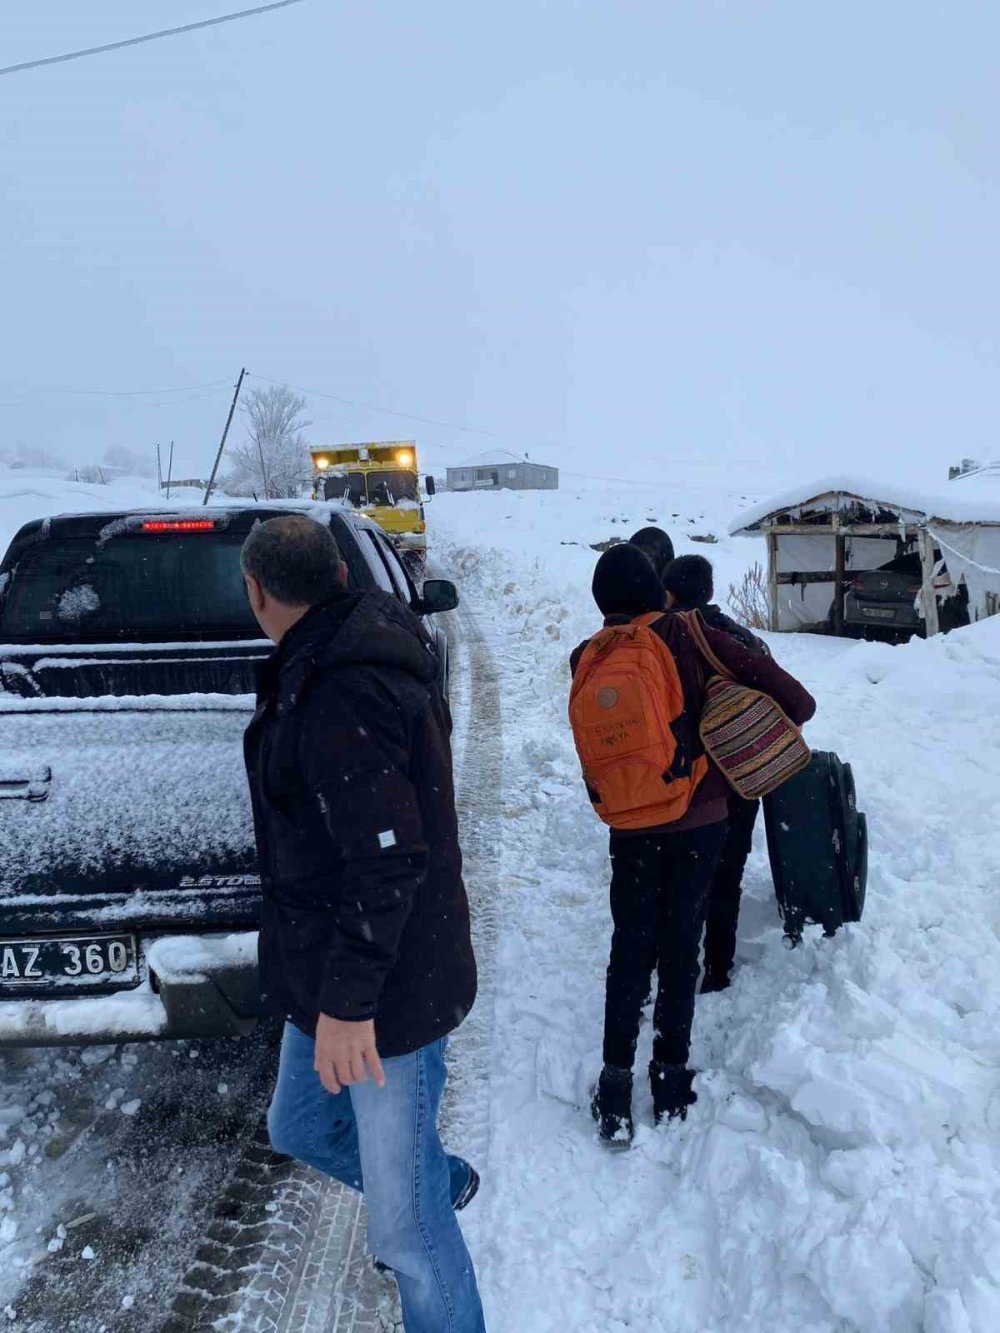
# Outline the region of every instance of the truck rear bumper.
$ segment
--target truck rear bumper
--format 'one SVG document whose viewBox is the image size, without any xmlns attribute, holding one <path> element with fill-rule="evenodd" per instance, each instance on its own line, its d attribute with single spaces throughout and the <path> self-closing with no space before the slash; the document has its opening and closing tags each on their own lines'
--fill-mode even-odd
<svg viewBox="0 0 1000 1333">
<path fill-rule="evenodd" d="M 142 940 L 147 972 L 139 987 L 98 997 L 79 995 L 66 998 L 25 997 L 0 999 L 0 1047 L 104 1044 L 142 1040 L 246 1036 L 253 1031 L 261 1014 L 256 959 L 256 931 L 237 934 L 166 937 Z"/>
</svg>

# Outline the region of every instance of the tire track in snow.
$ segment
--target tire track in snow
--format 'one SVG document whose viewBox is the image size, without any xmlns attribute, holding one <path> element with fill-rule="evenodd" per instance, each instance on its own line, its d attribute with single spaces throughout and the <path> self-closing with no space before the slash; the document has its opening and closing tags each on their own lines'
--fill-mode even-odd
<svg viewBox="0 0 1000 1333">
<path fill-rule="evenodd" d="M 444 1133 L 456 1151 L 473 1159 L 481 1171 L 488 1161 L 494 1015 L 494 972 L 498 919 L 502 818 L 503 740 L 499 677 L 492 655 L 466 602 L 455 615 L 457 632 L 449 634 L 459 666 L 453 677 L 452 700 L 456 737 L 462 741 L 457 771 L 457 803 L 479 978 L 477 1001 L 470 1015 L 451 1041 L 450 1080 L 444 1107 Z"/>
</svg>

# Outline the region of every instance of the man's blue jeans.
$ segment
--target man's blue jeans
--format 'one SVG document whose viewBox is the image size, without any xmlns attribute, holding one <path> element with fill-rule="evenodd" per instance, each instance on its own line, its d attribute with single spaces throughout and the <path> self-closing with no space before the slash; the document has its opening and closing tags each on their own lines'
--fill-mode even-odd
<svg viewBox="0 0 1000 1333">
<path fill-rule="evenodd" d="M 485 1322 L 473 1267 L 452 1206 L 471 1178 L 469 1163 L 445 1153 L 437 1131 L 437 1116 L 446 1078 L 443 1040 L 406 1055 L 382 1060 L 387 1083 L 381 1090 L 371 1082 L 352 1086 L 335 1096 L 324 1089 L 314 1069 L 314 1040 L 290 1023 L 285 1024 L 277 1084 L 267 1120 L 273 1148 L 306 1163 L 366 1196 L 369 1249 L 396 1274 L 406 1333 L 485 1333 Z"/>
</svg>

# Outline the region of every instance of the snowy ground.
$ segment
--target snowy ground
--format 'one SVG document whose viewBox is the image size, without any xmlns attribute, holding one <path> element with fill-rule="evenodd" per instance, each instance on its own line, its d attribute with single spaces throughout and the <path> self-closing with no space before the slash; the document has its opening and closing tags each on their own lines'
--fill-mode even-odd
<svg viewBox="0 0 1000 1333">
<path fill-rule="evenodd" d="M 586 804 L 565 719 L 569 651 L 599 623 L 588 592 L 597 543 L 655 521 L 716 564 L 719 595 L 764 551 L 723 535 L 736 510 L 789 479 L 721 484 L 706 471 L 678 485 L 608 485 L 566 478 L 560 493 L 438 496 L 429 510 L 435 564 L 461 581 L 465 637 L 476 627 L 499 678 L 499 720 L 489 738 L 490 799 L 477 826 L 499 857 L 492 994 L 495 1041 L 491 1068 L 457 1080 L 457 1117 L 487 1173 L 483 1195 L 465 1217 L 481 1273 L 492 1333 L 763 1333 L 993 1333 L 1000 1325 L 1000 840 L 1000 619 L 941 640 L 896 649 L 798 637 L 775 639 L 775 653 L 815 691 L 821 707 L 809 739 L 852 760 L 873 836 L 866 921 L 829 942 L 812 935 L 798 952 L 784 950 L 761 841 L 754 850 L 741 926 L 740 968 L 731 992 L 699 1000 L 694 1050 L 700 1100 L 685 1125 L 656 1130 L 640 1082 L 638 1143 L 630 1155 L 609 1155 L 597 1142 L 585 1105 L 597 1069 L 608 934 L 606 836 Z M 224 1043 L 192 1060 L 187 1045 L 0 1054 L 0 1312 L 9 1300 L 17 1327 L 48 1333 L 71 1326 L 58 1301 L 102 1281 L 120 1312 L 106 1322 L 115 1333 L 150 1328 L 238 1143 L 256 1121 L 271 1078 L 267 1053 Z M 0 473 L 0 544 L 26 519 L 42 513 L 150 502 L 150 492 Z M 475 757 L 472 734 L 458 737 L 460 778 Z"/>
<path fill-rule="evenodd" d="M 1000 959 L 1000 619 L 937 641 L 898 649 L 799 637 L 774 639 L 774 651 L 819 697 L 809 740 L 852 761 L 873 837 L 866 920 L 830 942 L 813 933 L 795 953 L 784 949 L 760 834 L 749 870 L 736 981 L 729 993 L 700 1000 L 693 1039 L 699 1101 L 685 1125 L 654 1130 L 648 1095 L 638 1079 L 639 1138 L 630 1155 L 610 1155 L 598 1144 L 585 1106 L 599 1062 L 604 973 L 608 941 L 606 836 L 587 805 L 565 719 L 569 651 L 599 624 L 588 591 L 595 555 L 588 545 L 657 520 L 675 534 L 724 533 L 742 493 L 716 485 L 626 488 L 581 483 L 558 494 L 443 496 L 435 501 L 431 536 L 439 565 L 455 574 L 496 655 L 501 681 L 504 785 L 496 795 L 506 826 L 501 863 L 488 1189 L 469 1223 L 493 1327 L 501 1333 L 584 1333 L 797 1330 L 807 1333 L 987 1333 L 1000 1327 Z M 678 551 L 700 550 L 717 562 L 719 593 L 763 552 L 756 544 L 723 540 L 712 548 L 678 541 Z"/>
</svg>

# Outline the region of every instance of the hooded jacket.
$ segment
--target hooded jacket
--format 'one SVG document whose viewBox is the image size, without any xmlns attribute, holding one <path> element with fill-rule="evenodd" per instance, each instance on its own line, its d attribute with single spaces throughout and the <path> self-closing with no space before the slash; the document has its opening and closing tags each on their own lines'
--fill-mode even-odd
<svg viewBox="0 0 1000 1333">
<path fill-rule="evenodd" d="M 258 707 L 245 735 L 245 756 L 252 799 L 263 895 L 259 953 L 261 986 L 266 1007 L 312 1035 L 320 1012 L 347 1021 L 375 1020 L 377 1048 L 385 1058 L 408 1053 L 444 1036 L 458 1026 L 475 1001 L 476 975 L 455 810 L 448 710 L 437 686 L 433 650 L 420 622 L 387 593 L 342 594 L 306 613 L 258 670 Z"/>
</svg>

